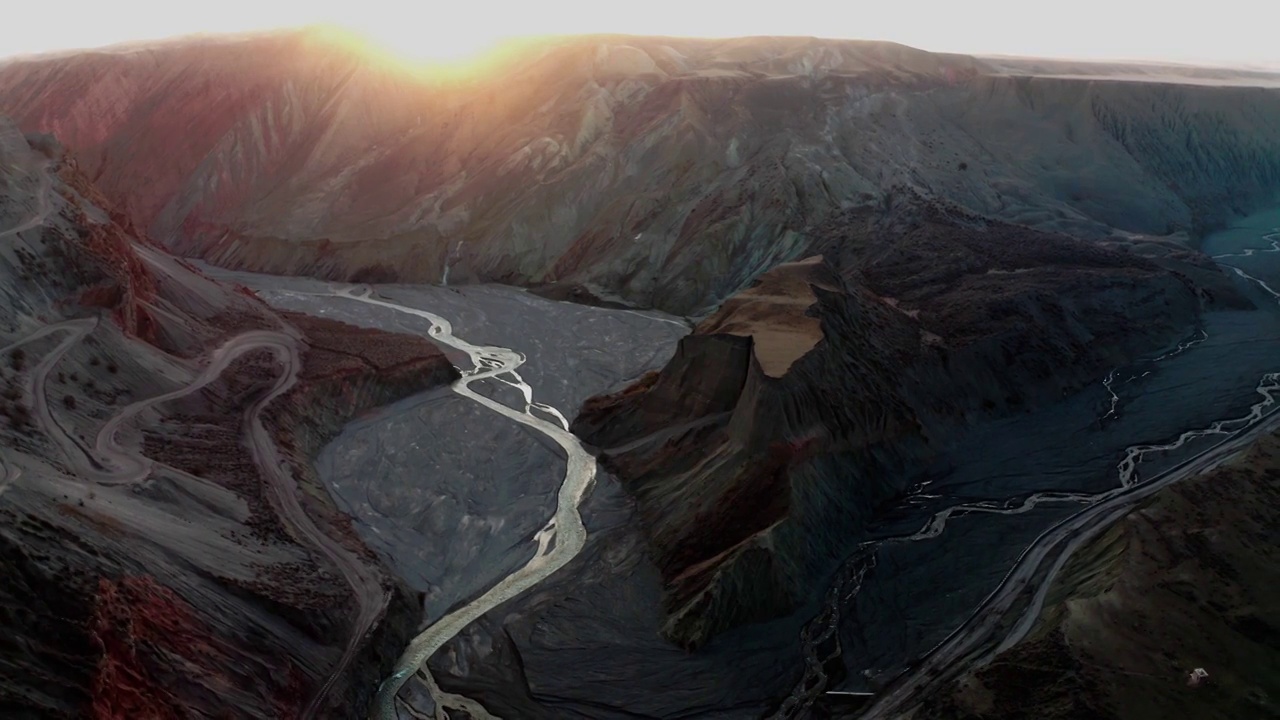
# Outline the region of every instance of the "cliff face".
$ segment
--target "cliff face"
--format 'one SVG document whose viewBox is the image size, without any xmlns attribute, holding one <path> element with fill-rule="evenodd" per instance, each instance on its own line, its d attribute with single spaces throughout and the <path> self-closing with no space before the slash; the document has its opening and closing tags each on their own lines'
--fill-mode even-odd
<svg viewBox="0 0 1280 720">
<path fill-rule="evenodd" d="M 1132 252 L 965 214 L 909 196 L 883 214 L 846 217 L 824 229 L 827 255 L 777 267 L 700 324 L 665 369 L 614 395 L 588 400 L 572 429 L 601 450 L 601 459 L 635 497 L 666 585 L 667 636 L 692 647 L 726 627 L 780 615 L 797 606 L 860 538 L 870 513 L 916 480 L 936 451 L 976 420 L 1015 413 L 1059 398 L 1104 375 L 1107 369 L 1191 333 L 1203 304 L 1247 305 L 1221 274 L 1190 280 L 1203 259 L 1162 259 L 1168 268 Z"/>
<path fill-rule="evenodd" d="M 211 280 L 144 240 L 48 138 L 24 137 L 8 119 L 0 120 L 0 354 L 0 481 L 1 613 L 7 632 L 0 649 L 0 709 L 6 717 L 129 718 L 198 715 L 280 719 L 310 715 L 358 717 L 375 684 L 415 628 L 420 612 L 418 599 L 384 573 L 309 473 L 310 457 L 346 418 L 376 404 L 453 379 L 457 371 L 425 340 L 279 316 L 250 295 Z M 261 462 L 263 453 L 276 453 L 293 470 L 281 478 Z M 351 619 L 368 609 L 369 627 L 354 628 Z M 368 578 L 369 587 L 353 587 L 350 577 Z M 364 600 L 370 591 L 383 600 L 374 606 Z"/>
<path fill-rule="evenodd" d="M 14 62 L 0 68 L 0 111 L 13 113 L 25 130 L 57 132 L 112 201 L 136 223 L 178 253 L 237 268 L 338 279 L 567 284 L 684 315 L 705 311 L 779 263 L 813 255 L 818 228 L 838 212 L 880 206 L 889 187 L 905 186 L 987 216 L 1075 234 L 1197 232 L 1274 198 L 1280 185 L 1280 98 L 1276 78 L 1242 74 L 1236 81 L 1265 87 L 1214 87 L 1172 75 L 1071 77 L 1036 66 L 1012 69 L 969 57 L 932 54 L 892 44 L 776 38 L 719 41 L 599 37 L 529 44 L 510 50 L 478 77 L 419 76 L 379 56 L 316 34 L 303 33 Z"/>
<path fill-rule="evenodd" d="M 1094 717 L 1145 720 L 1173 716 L 1208 718 L 1271 717 L 1277 713 L 1278 628 L 1274 612 L 1278 582 L 1274 529 L 1280 518 L 1280 436 L 1265 437 L 1235 463 L 1166 489 L 1077 552 L 1055 581 L 1037 626 L 1023 642 L 997 655 L 991 663 L 924 699 L 917 717 L 1052 718 Z M 1197 686 L 1188 685 L 1193 669 L 1205 668 L 1209 676 Z"/>
</svg>

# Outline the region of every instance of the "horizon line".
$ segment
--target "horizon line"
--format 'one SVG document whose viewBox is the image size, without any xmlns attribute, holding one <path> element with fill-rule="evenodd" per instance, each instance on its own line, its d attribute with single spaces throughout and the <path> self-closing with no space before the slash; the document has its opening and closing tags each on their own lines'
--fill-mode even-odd
<svg viewBox="0 0 1280 720">
<path fill-rule="evenodd" d="M 497 37 L 488 45 L 490 49 L 513 43 L 544 41 L 570 41 L 594 38 L 625 38 L 703 42 L 729 42 L 747 40 L 808 40 L 823 43 L 859 43 L 897 46 L 935 55 L 965 56 L 981 60 L 1035 60 L 1103 65 L 1114 64 L 1130 64 L 1275 73 L 1280 73 L 1280 61 L 1267 62 L 1202 58 L 1194 59 L 1145 56 L 1111 56 L 1050 54 L 1040 55 L 1003 52 L 935 50 L 895 40 L 857 37 L 836 37 L 801 34 L 749 34 L 730 36 L 631 33 L 619 31 L 514 35 Z M 383 46 L 376 38 L 359 29 L 332 22 L 316 22 L 299 25 L 227 31 L 202 31 L 148 38 L 129 39 L 97 45 L 0 54 L 0 65 L 15 61 L 33 61 L 85 54 L 137 52 L 190 42 L 207 41 L 241 41 L 299 34 L 319 30 L 339 30 L 364 39 L 376 46 Z"/>
</svg>

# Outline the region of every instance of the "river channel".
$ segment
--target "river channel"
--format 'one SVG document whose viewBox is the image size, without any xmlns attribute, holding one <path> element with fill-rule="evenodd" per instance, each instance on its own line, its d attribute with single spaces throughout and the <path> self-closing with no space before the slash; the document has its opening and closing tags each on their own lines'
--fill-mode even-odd
<svg viewBox="0 0 1280 720">
<path fill-rule="evenodd" d="M 400 696 L 426 712 L 441 695 L 481 701 L 468 715 L 513 718 L 757 718 L 774 710 L 806 668 L 800 630 L 827 610 L 822 594 L 795 616 L 724 633 L 695 655 L 682 652 L 659 639 L 659 584 L 625 495 L 609 475 L 587 470 L 564 426 L 586 399 L 664 364 L 687 327 L 676 317 L 556 303 L 508 287 L 346 286 L 310 280 L 213 271 L 255 289 L 270 304 L 354 323 L 436 337 L 467 377 L 454 387 L 412 397 L 353 423 L 320 455 L 319 473 L 370 543 L 415 587 L 426 594 L 424 635 L 394 681 L 408 683 Z M 1149 478 L 1210 446 L 1220 434 L 1186 435 L 1250 413 L 1260 402 L 1259 379 L 1280 369 L 1280 254 L 1275 245 L 1280 213 L 1256 216 L 1210 238 L 1203 247 L 1232 273 L 1260 310 L 1210 312 L 1177 343 L 1048 408 L 976 428 L 944 453 L 920 484 L 872 527 L 868 538 L 900 538 L 878 544 L 870 571 L 851 573 L 833 587 L 840 611 L 828 619 L 843 671 L 823 680 L 823 691 L 874 691 L 940 643 L 997 587 L 1026 547 L 1045 529 L 1079 511 L 1085 498 Z M 428 654 L 434 678 L 411 683 L 409 666 Z M 565 511 L 581 499 L 581 531 Z"/>
</svg>

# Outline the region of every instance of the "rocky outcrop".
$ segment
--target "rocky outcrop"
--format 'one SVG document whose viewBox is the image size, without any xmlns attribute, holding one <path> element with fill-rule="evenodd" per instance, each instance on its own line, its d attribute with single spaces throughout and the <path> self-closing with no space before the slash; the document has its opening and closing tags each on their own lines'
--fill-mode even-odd
<svg viewBox="0 0 1280 720">
<path fill-rule="evenodd" d="M 600 449 L 600 458 L 634 496 L 666 586 L 667 637 L 695 647 L 726 627 L 780 615 L 796 607 L 861 536 L 871 512 L 915 481 L 936 452 L 977 420 L 1007 415 L 1045 404 L 1100 378 L 1109 368 L 1191 333 L 1209 293 L 1186 276 L 1129 251 L 982 218 L 907 195 L 884 213 L 848 216 L 824 228 L 825 258 L 779 266 L 697 326 L 665 369 L 614 395 L 592 398 L 572 425 L 575 432 Z M 1247 304 L 1221 275 L 1209 281 L 1222 303 Z"/>
<path fill-rule="evenodd" d="M 0 69 L 0 111 L 15 114 L 24 130 L 55 132 L 124 215 L 176 252 L 234 268 L 357 281 L 494 281 L 547 286 L 690 316 L 707 312 L 773 266 L 814 254 L 820 227 L 838 213 L 881 207 L 888 189 L 899 186 L 1005 221 L 1097 238 L 1118 229 L 1143 234 L 1196 234 L 1275 198 L 1280 188 L 1280 93 L 1275 77 L 1254 72 L 1191 78 L 1183 68 L 1148 68 L 1140 79 L 1097 65 L 1093 76 L 1067 74 L 1063 68 L 935 54 L 886 43 L 783 38 L 728 40 L 592 37 L 525 43 L 491 61 L 484 75 L 459 79 L 419 74 L 329 36 L 307 32 L 10 62 Z"/>
<path fill-rule="evenodd" d="M 250 294 L 215 282 L 138 235 L 53 142 L 25 138 L 0 117 L 0 344 L 5 347 L 3 417 L 0 421 L 0 606 L 7 632 L 0 646 L 0 714 L 13 717 L 124 718 L 202 715 L 251 718 L 362 717 L 376 684 L 418 625 L 421 601 L 384 571 L 310 472 L 311 456 L 347 419 L 380 403 L 453 380 L 458 372 L 437 348 L 420 338 L 363 330 L 334 322 L 278 315 Z M 244 335 L 281 338 L 301 350 L 297 382 L 261 413 L 279 455 L 294 471 L 287 487 L 277 487 L 254 454 L 249 417 L 288 370 L 268 345 L 234 356 L 219 373 L 202 382 L 199 375 L 234 338 Z M 354 659 L 334 673 L 352 635 L 351 619 L 360 600 L 333 560 L 276 503 L 280 492 L 295 493 L 309 524 L 362 564 L 386 597 L 366 633 L 356 637 Z M 307 711 L 323 684 L 334 688 L 313 713 Z M 167 393 L 172 399 L 144 406 L 133 404 Z"/>
<path fill-rule="evenodd" d="M 6 628 L 5 645 L 0 646 L 0 707 L 12 716 L 78 717 L 91 702 L 93 681 L 100 652 L 88 631 L 95 611 L 93 579 L 64 572 L 65 564 L 49 560 L 70 555 L 70 547 L 87 557 L 99 551 L 70 532 L 29 517 L 0 533 L 5 583 L 0 589 L 0 615 Z M 30 641 L 26 648 L 17 642 L 18 638 Z M 44 538 L 44 542 L 33 542 L 33 538 Z"/>
<path fill-rule="evenodd" d="M 99 580 L 91 634 L 101 653 L 93 683 L 93 703 L 88 715 L 96 720 L 123 720 L 142 717 L 175 718 L 185 715 L 193 707 L 212 707 L 219 703 L 234 703 L 236 699 L 225 694 L 229 687 L 241 692 L 264 681 L 238 667 L 238 650 L 201 621 L 198 612 L 172 591 L 146 576 Z M 285 657 L 276 657 L 273 666 L 281 678 L 280 686 L 271 689 L 279 716 L 292 715 L 305 699 L 305 686 L 299 670 Z M 198 667 L 207 673 L 186 676 L 174 670 Z M 228 674 L 221 677 L 210 672 L 216 668 Z"/>
</svg>

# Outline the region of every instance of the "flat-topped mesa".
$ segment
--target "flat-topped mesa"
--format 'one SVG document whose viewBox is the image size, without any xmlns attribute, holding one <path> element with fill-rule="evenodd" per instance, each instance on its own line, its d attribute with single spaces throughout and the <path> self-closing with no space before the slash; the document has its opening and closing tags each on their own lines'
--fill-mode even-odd
<svg viewBox="0 0 1280 720">
<path fill-rule="evenodd" d="M 639 500 L 642 518 L 666 585 L 667 637 L 691 648 L 728 626 L 765 619 L 792 609 L 802 596 L 797 590 L 810 571 L 798 552 L 796 523 L 821 525 L 838 534 L 830 516 L 859 513 L 840 498 L 830 499 L 815 474 L 822 455 L 863 456 L 873 445 L 910 446 L 906 439 L 920 431 L 912 410 L 894 396 L 895 386 L 879 381 L 919 352 L 919 332 L 904 315 L 843 282 L 820 257 L 776 267 L 683 339 L 669 366 L 620 393 L 590 400 L 572 426 L 575 432 L 602 449 L 601 460 Z"/>
<path fill-rule="evenodd" d="M 752 338 L 752 352 L 765 375 L 775 378 L 784 376 L 795 361 L 811 350 L 823 338 L 819 318 L 809 310 L 818 300 L 812 289 L 814 285 L 834 292 L 836 280 L 822 262 L 822 256 L 814 256 L 798 261 L 781 265 L 761 276 L 753 286 L 727 299 L 714 314 L 698 325 L 698 332 L 705 334 L 721 333 Z"/>
<path fill-rule="evenodd" d="M 635 439 L 644 427 L 665 423 L 713 422 L 725 418 L 739 406 L 753 372 L 774 380 L 785 376 L 795 362 L 815 347 L 823 338 L 822 324 L 813 306 L 818 302 L 814 287 L 836 292 L 839 281 L 817 255 L 797 262 L 784 264 L 762 275 L 750 288 L 726 300 L 718 311 L 698 324 L 694 332 L 680 341 L 674 356 L 662 373 L 652 372 L 618 394 L 589 398 L 574 422 L 574 430 L 607 452 L 617 448 L 625 438 Z M 713 377 L 704 377 L 707 367 L 719 369 Z"/>
</svg>

